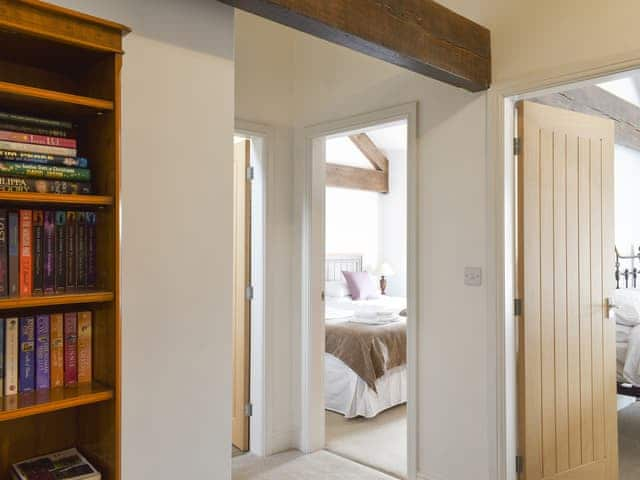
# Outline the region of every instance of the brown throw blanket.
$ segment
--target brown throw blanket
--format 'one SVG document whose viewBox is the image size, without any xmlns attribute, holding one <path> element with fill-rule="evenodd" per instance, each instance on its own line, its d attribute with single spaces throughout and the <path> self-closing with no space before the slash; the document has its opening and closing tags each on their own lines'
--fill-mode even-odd
<svg viewBox="0 0 640 480">
<path fill-rule="evenodd" d="M 370 388 L 377 392 L 375 382 L 389 370 L 406 364 L 406 322 L 395 322 L 385 325 L 369 325 L 350 322 L 341 322 L 326 324 L 326 352 L 340 359 L 365 381 Z"/>
</svg>

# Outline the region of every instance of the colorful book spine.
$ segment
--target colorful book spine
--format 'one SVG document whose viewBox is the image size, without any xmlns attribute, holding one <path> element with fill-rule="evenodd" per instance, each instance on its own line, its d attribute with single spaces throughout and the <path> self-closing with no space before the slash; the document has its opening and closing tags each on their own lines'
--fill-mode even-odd
<svg viewBox="0 0 640 480">
<path fill-rule="evenodd" d="M 97 216 L 95 212 L 86 212 L 85 216 L 85 220 L 87 231 L 87 280 L 86 284 L 87 288 L 91 289 L 96 287 L 97 275 L 97 255 L 96 251 L 97 243 L 96 235 L 97 221 Z"/>
<path fill-rule="evenodd" d="M 55 292 L 55 211 L 48 210 L 44 212 L 44 232 L 43 267 L 43 290 L 45 295 L 52 294 Z"/>
<path fill-rule="evenodd" d="M 33 259 L 32 258 L 32 232 L 33 218 L 31 210 L 22 209 L 19 211 L 20 221 L 20 236 L 19 240 L 20 248 L 20 296 L 31 296 L 32 292 Z"/>
<path fill-rule="evenodd" d="M 78 366 L 77 371 L 78 379 L 78 383 L 90 383 L 92 380 L 92 315 L 90 311 L 78 312 L 77 322 L 78 320 L 78 341 L 77 346 Z"/>
<path fill-rule="evenodd" d="M 76 228 L 77 232 L 76 253 L 76 285 L 78 289 L 83 289 L 87 287 L 87 237 L 86 214 L 85 212 L 77 212 L 77 224 Z"/>
<path fill-rule="evenodd" d="M 34 316 L 27 316 L 20 318 L 19 323 L 20 350 L 19 353 L 19 374 L 18 385 L 20 393 L 32 391 L 35 389 L 35 335 Z"/>
<path fill-rule="evenodd" d="M 32 281 L 32 295 L 43 295 L 44 291 L 44 212 L 41 210 L 33 210 L 33 216 L 32 257 L 33 263 L 32 268 L 33 272 Z"/>
<path fill-rule="evenodd" d="M 0 161 L 0 175 L 15 177 L 40 178 L 54 180 L 63 180 L 85 182 L 89 182 L 91 177 L 90 169 L 61 166 L 56 166 L 36 164 L 22 162 Z"/>
<path fill-rule="evenodd" d="M 39 314 L 36 319 L 36 378 L 35 389 L 46 389 L 50 388 L 50 328 L 48 315 Z"/>
<path fill-rule="evenodd" d="M 29 125 L 22 123 L 8 122 L 4 120 L 0 120 L 0 130 L 6 130 L 14 132 L 19 132 L 47 136 L 68 138 L 73 136 L 71 130 L 51 127 Z"/>
<path fill-rule="evenodd" d="M 33 134 L 25 132 L 18 132 L 14 131 L 0 130 L 0 140 L 12 142 L 35 144 L 36 145 L 44 145 L 77 149 L 77 143 L 75 139 L 69 138 L 64 138 L 42 135 Z"/>
<path fill-rule="evenodd" d="M 66 218 L 66 282 L 65 287 L 66 291 L 71 291 L 75 289 L 77 285 L 77 265 L 76 261 L 77 239 L 77 212 L 73 211 L 66 211 Z"/>
<path fill-rule="evenodd" d="M 4 364 L 5 334 L 5 319 L 0 317 L 0 397 L 2 397 L 4 393 Z"/>
<path fill-rule="evenodd" d="M 73 313 L 64 313 L 64 382 L 65 386 L 72 386 L 77 384 L 77 314 L 72 312 Z"/>
<path fill-rule="evenodd" d="M 55 253 L 54 257 L 55 265 L 55 293 L 64 293 L 66 285 L 66 212 L 62 211 L 55 211 Z"/>
<path fill-rule="evenodd" d="M 17 123 L 23 123 L 63 129 L 69 129 L 73 128 L 73 124 L 67 121 L 47 119 L 25 115 L 6 112 L 0 112 L 0 120 Z"/>
<path fill-rule="evenodd" d="M 8 213 L 6 209 L 0 209 L 0 297 L 5 297 L 9 295 L 8 274 Z"/>
<path fill-rule="evenodd" d="M 9 234 L 9 243 L 8 247 L 9 253 L 9 257 L 8 261 L 9 265 L 8 277 L 9 281 L 9 296 L 14 297 L 19 296 L 20 292 L 19 287 L 20 270 L 19 269 L 19 217 L 17 212 L 9 212 L 8 216 Z"/>
<path fill-rule="evenodd" d="M 18 393 L 19 354 L 19 323 L 18 318 L 7 318 L 5 322 L 5 359 L 4 391 L 5 395 L 13 395 Z"/>
<path fill-rule="evenodd" d="M 11 142 L 0 140 L 0 149 L 21 152 L 37 153 L 61 156 L 68 156 L 73 157 L 77 156 L 77 150 L 74 148 L 67 148 L 42 145 L 37 145 L 25 143 Z"/>
<path fill-rule="evenodd" d="M 63 180 L 54 180 L 27 178 L 0 176 L 0 192 L 46 193 L 67 194 L 91 194 L 91 187 L 90 183 L 84 182 L 75 182 Z"/>
<path fill-rule="evenodd" d="M 0 160 L 7 161 L 23 162 L 46 165 L 54 165 L 71 167 L 88 168 L 88 160 L 83 157 L 69 157 L 35 153 L 29 152 L 20 152 L 5 150 L 0 150 Z"/>
<path fill-rule="evenodd" d="M 64 386 L 64 338 L 63 315 L 62 313 L 50 314 L 50 380 L 51 388 L 56 388 Z"/>
</svg>

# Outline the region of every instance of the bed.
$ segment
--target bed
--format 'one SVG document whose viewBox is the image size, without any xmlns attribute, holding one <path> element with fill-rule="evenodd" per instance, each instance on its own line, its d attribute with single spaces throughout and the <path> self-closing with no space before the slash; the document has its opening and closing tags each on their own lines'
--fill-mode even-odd
<svg viewBox="0 0 640 480">
<path fill-rule="evenodd" d="M 407 402 L 406 333 L 406 317 L 399 314 L 406 312 L 406 298 L 383 296 L 375 299 L 354 301 L 351 297 L 346 295 L 346 285 L 339 289 L 343 279 L 342 272 L 362 272 L 362 255 L 331 255 L 326 258 L 325 321 L 326 338 L 325 347 L 325 408 L 349 418 L 359 417 L 372 418 L 382 411 Z M 362 323 L 361 318 L 373 312 L 384 312 L 393 317 L 393 321 L 376 324 L 378 322 Z"/>
</svg>

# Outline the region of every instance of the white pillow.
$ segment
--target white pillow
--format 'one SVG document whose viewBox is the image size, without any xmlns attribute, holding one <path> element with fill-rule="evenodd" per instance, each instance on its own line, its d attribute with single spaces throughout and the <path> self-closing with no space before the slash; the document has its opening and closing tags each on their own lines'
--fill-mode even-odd
<svg viewBox="0 0 640 480">
<path fill-rule="evenodd" d="M 635 326 L 640 324 L 640 289 L 617 289 L 614 295 L 613 301 L 615 306 L 616 323 L 629 326 Z"/>
<path fill-rule="evenodd" d="M 325 284 L 325 296 L 331 298 L 341 298 L 349 296 L 349 292 L 346 281 L 327 281 Z"/>
</svg>

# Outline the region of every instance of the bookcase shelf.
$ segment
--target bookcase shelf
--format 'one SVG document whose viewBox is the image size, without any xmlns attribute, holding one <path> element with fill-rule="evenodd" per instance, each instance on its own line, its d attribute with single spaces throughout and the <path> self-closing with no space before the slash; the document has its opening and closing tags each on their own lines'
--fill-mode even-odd
<svg viewBox="0 0 640 480">
<path fill-rule="evenodd" d="M 81 96 L 57 91 L 0 81 L 0 104 L 10 106 L 17 106 L 31 110 L 35 110 L 60 114 L 73 117 L 91 115 L 113 110 L 115 105 L 112 101 L 101 99 Z"/>
<path fill-rule="evenodd" d="M 52 205 L 101 206 L 109 206 L 113 205 L 114 201 L 113 197 L 108 195 L 87 195 L 65 194 L 30 193 L 26 192 L 0 192 L 0 202 L 8 202 L 22 204 L 43 205 L 41 206 Z"/>
<path fill-rule="evenodd" d="M 97 382 L 71 387 L 64 387 L 48 390 L 39 390 L 11 396 L 0 397 L 0 422 L 4 422 L 17 419 L 95 403 L 111 400 L 114 394 L 113 390 Z"/>
<path fill-rule="evenodd" d="M 33 308 L 40 307 L 79 304 L 100 303 L 109 302 L 114 299 L 114 293 L 106 291 L 93 291 L 86 292 L 63 294 L 59 294 L 40 296 L 24 297 L 6 298 L 0 299 L 0 311 L 13 310 L 24 308 Z"/>
</svg>

